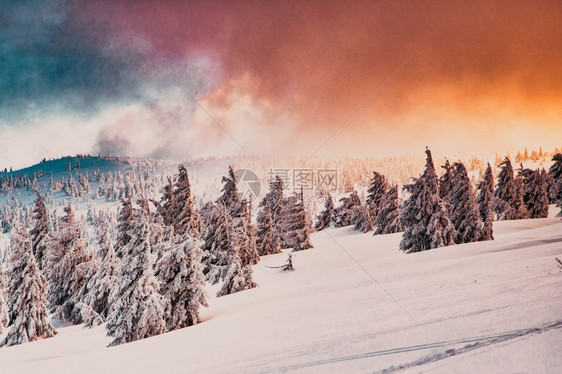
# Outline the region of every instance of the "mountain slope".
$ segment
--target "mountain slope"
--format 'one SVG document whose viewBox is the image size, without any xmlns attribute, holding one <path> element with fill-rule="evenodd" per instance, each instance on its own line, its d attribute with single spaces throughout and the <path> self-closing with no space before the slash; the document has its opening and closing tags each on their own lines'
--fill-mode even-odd
<svg viewBox="0 0 562 374">
<path fill-rule="evenodd" d="M 254 268 L 258 288 L 220 298 L 211 297 L 201 324 L 155 337 L 113 348 L 104 348 L 110 340 L 102 327 L 87 331 L 80 326 L 60 327 L 56 338 L 0 350 L 0 372 L 23 373 L 38 371 L 51 372 L 120 373 L 124 372 L 207 373 L 242 372 L 246 373 L 277 372 L 391 372 L 399 370 L 450 372 L 555 372 L 562 364 L 559 353 L 562 348 L 562 295 L 559 287 L 562 273 L 553 259 L 562 257 L 562 222 L 555 218 L 494 222 L 496 240 L 448 247 L 406 256 L 397 249 L 401 234 L 375 236 L 353 232 L 351 228 L 333 229 L 312 234 L 314 249 L 297 253 L 294 257 L 295 271 L 287 273 L 266 267 L 283 264 L 287 256 L 282 254 L 265 257 Z M 209 292 L 212 297 L 217 289 L 210 287 Z"/>
</svg>

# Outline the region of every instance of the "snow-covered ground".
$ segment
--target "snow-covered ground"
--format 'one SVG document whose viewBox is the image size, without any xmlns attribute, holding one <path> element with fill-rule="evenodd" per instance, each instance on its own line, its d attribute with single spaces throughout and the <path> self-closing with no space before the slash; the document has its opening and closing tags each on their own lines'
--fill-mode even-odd
<svg viewBox="0 0 562 374">
<path fill-rule="evenodd" d="M 58 327 L 59 334 L 53 338 L 23 345 L 0 349 L 0 373 L 266 373 L 275 372 L 324 373 L 413 372 L 466 373 L 558 373 L 562 368 L 562 273 L 554 258 L 562 258 L 562 221 L 554 216 L 556 210 L 552 206 L 550 218 L 529 220 L 494 222 L 495 241 L 447 247 L 406 256 L 397 249 L 401 234 L 379 236 L 357 233 L 348 228 L 326 230 L 312 235 L 313 249 L 297 253 L 294 257 L 295 271 L 288 273 L 266 267 L 284 264 L 287 256 L 282 254 L 265 257 L 254 268 L 258 288 L 215 299 L 216 288 L 209 288 L 209 307 L 203 310 L 203 322 L 195 326 L 136 342 L 106 349 L 111 338 L 106 337 L 103 325 L 89 331 L 81 326 Z"/>
</svg>

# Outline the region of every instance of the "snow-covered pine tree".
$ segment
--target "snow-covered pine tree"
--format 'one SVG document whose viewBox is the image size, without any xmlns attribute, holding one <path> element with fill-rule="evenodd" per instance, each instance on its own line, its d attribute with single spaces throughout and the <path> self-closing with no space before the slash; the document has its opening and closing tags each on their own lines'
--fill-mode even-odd
<svg viewBox="0 0 562 374">
<path fill-rule="evenodd" d="M 335 224 L 336 227 L 342 227 L 354 224 L 353 219 L 354 214 L 357 208 L 361 206 L 361 201 L 356 191 L 354 191 L 348 197 L 344 197 L 340 199 L 340 205 L 335 209 L 335 213 L 336 217 Z"/>
<path fill-rule="evenodd" d="M 117 230 L 117 237 L 115 245 L 115 249 L 116 253 L 119 258 L 123 258 L 123 257 L 128 254 L 123 252 L 123 248 L 128 244 L 131 239 L 129 232 L 132 226 L 133 212 L 132 202 L 131 199 L 122 199 L 118 217 Z"/>
<path fill-rule="evenodd" d="M 232 218 L 228 212 L 227 208 L 220 203 L 212 204 L 206 206 L 204 210 L 203 219 L 205 223 L 205 228 L 202 236 L 204 241 L 203 250 L 203 262 L 205 266 L 204 272 L 207 278 L 212 284 L 216 284 L 223 278 L 224 283 L 219 296 L 255 287 L 255 284 L 252 279 L 252 269 L 250 263 L 243 267 L 240 255 L 243 252 L 241 248 L 245 245 L 240 239 L 244 237 L 239 227 L 235 227 L 234 220 L 240 222 L 240 218 Z"/>
<path fill-rule="evenodd" d="M 232 219 L 223 205 L 219 204 L 209 203 L 204 210 L 203 219 L 205 226 L 202 236 L 204 242 L 203 247 L 203 257 L 202 261 L 205 267 L 204 273 L 209 281 L 213 284 L 215 284 L 226 275 L 226 268 L 232 262 L 232 258 L 236 255 L 236 251 L 232 243 Z"/>
<path fill-rule="evenodd" d="M 481 221 L 483 222 L 483 226 L 480 238 L 481 241 L 486 240 L 493 240 L 493 217 L 494 181 L 491 167 L 488 162 L 484 177 L 477 186 L 479 191 L 476 202 L 477 202 Z"/>
<path fill-rule="evenodd" d="M 81 174 L 79 174 L 79 191 L 78 196 L 86 196 L 90 191 L 90 186 L 87 177 Z"/>
<path fill-rule="evenodd" d="M 548 203 L 546 175 L 546 171 L 538 169 L 534 171 L 526 168 L 522 173 L 523 179 L 523 191 L 524 189 L 523 199 L 529 218 L 544 218 L 548 217 Z"/>
<path fill-rule="evenodd" d="M 114 247 L 111 236 L 111 231 L 110 227 L 112 223 L 111 221 L 111 217 L 102 213 L 98 214 L 95 219 L 97 239 L 97 249 L 95 255 L 98 260 L 102 261 L 106 256 L 110 249 L 114 251 Z"/>
<path fill-rule="evenodd" d="M 181 236 L 176 235 L 171 242 L 166 243 L 167 248 L 161 251 L 162 256 L 155 265 L 155 274 L 161 283 L 160 292 L 163 298 L 164 317 L 168 331 L 190 326 L 199 322 L 199 306 L 208 306 L 206 300 L 205 279 L 201 262 L 201 249 L 202 241 L 185 234 Z"/>
<path fill-rule="evenodd" d="M 322 195 L 325 200 L 324 205 L 324 209 L 317 217 L 317 221 L 314 228 L 319 231 L 329 227 L 335 222 L 335 212 L 333 199 L 330 193 L 327 192 Z"/>
<path fill-rule="evenodd" d="M 441 166 L 445 171 L 443 175 L 439 179 L 439 198 L 446 200 L 450 193 L 451 192 L 453 176 L 453 168 L 450 164 L 449 160 L 446 160 L 444 165 Z"/>
<path fill-rule="evenodd" d="M 9 317 L 9 313 L 7 304 L 7 300 L 5 291 L 6 287 L 6 277 L 4 273 L 2 264 L 0 261 L 0 334 L 2 334 L 3 329 L 8 326 L 10 320 Z"/>
<path fill-rule="evenodd" d="M 251 212 L 249 204 L 245 199 L 240 202 L 240 207 L 238 210 L 238 216 L 233 218 L 232 223 L 233 229 L 231 239 L 234 245 L 237 249 L 238 256 L 240 257 L 242 267 L 252 264 L 257 264 L 259 261 L 259 256 L 256 245 L 256 228 L 251 222 Z"/>
<path fill-rule="evenodd" d="M 123 249 L 124 256 L 117 269 L 118 281 L 110 297 L 112 308 L 106 327 L 109 335 L 115 338 L 109 345 L 113 346 L 145 338 L 163 333 L 166 328 L 162 298 L 159 292 L 159 284 L 154 274 L 154 255 L 151 248 L 150 239 L 151 234 L 149 218 L 143 209 L 135 209 L 130 224 L 129 236 L 130 240 Z"/>
<path fill-rule="evenodd" d="M 523 181 L 523 176 L 520 174 L 518 174 L 515 179 L 515 202 L 514 209 L 517 214 L 516 219 L 523 219 L 528 218 L 528 213 L 525 205 L 523 201 L 524 190 Z"/>
<path fill-rule="evenodd" d="M 296 194 L 293 198 L 288 200 L 283 212 L 284 217 L 282 221 L 283 225 L 282 230 L 284 233 L 281 244 L 281 248 L 288 248 L 292 247 L 294 251 L 306 250 L 313 247 L 310 241 L 310 235 L 311 225 L 304 204 L 303 191 L 301 187 L 301 192 Z"/>
<path fill-rule="evenodd" d="M 549 203 L 550 204 L 556 204 L 557 200 L 556 201 L 556 196 L 557 192 L 555 190 L 555 182 L 551 175 L 547 171 L 546 175 L 547 187 L 547 195 Z"/>
<path fill-rule="evenodd" d="M 551 199 L 558 207 L 562 208 L 562 153 L 556 153 L 552 158 L 553 163 L 549 169 L 548 174 L 552 180 L 552 183 L 549 191 L 549 195 Z M 562 215 L 562 209 L 560 213 Z"/>
<path fill-rule="evenodd" d="M 370 211 L 366 205 L 362 205 L 354 207 L 354 213 L 351 220 L 355 223 L 354 229 L 365 233 L 370 231 L 373 229 L 374 221 L 373 217 L 371 217 Z"/>
<path fill-rule="evenodd" d="M 72 175 L 72 173 L 69 173 L 69 178 L 68 183 L 65 187 L 64 189 L 66 194 L 72 198 L 78 197 L 79 195 L 79 191 L 75 180 Z"/>
<path fill-rule="evenodd" d="M 75 305 L 81 301 L 78 296 L 81 288 L 92 275 L 94 271 L 90 256 L 86 252 L 79 225 L 75 222 L 74 213 L 70 205 L 64 208 L 65 213 L 58 231 L 54 233 L 52 242 L 47 253 L 46 264 L 46 272 L 49 283 L 49 306 L 55 314 L 57 318 L 74 323 L 82 323 L 80 313 L 74 310 Z"/>
<path fill-rule="evenodd" d="M 271 207 L 268 201 L 263 208 L 259 212 L 257 218 L 257 230 L 256 246 L 259 255 L 262 256 L 279 253 L 281 252 L 280 242 L 279 238 L 274 238 L 274 232 L 273 219 L 271 213 Z"/>
<path fill-rule="evenodd" d="M 219 297 L 257 287 L 257 284 L 253 280 L 252 273 L 252 269 L 250 265 L 242 267 L 240 259 L 236 256 L 233 261 L 230 265 L 227 272 L 223 285 L 217 294 L 217 297 Z"/>
<path fill-rule="evenodd" d="M 448 217 L 448 209 L 445 203 L 439 198 L 438 190 L 437 178 L 430 150 L 426 148 L 426 169 L 420 178 L 414 178 L 414 183 L 406 185 L 403 188 L 410 193 L 410 197 L 406 201 L 401 211 L 401 223 L 405 229 L 400 244 L 400 249 L 407 253 L 417 252 L 454 244 L 455 231 Z"/>
<path fill-rule="evenodd" d="M 155 203 L 158 211 L 163 218 L 164 224 L 169 226 L 172 225 L 172 211 L 174 195 L 173 190 L 174 192 L 174 186 L 171 178 L 168 176 L 167 181 L 162 190 L 163 190 L 162 198 L 159 204 Z"/>
<path fill-rule="evenodd" d="M 402 229 L 400 221 L 400 210 L 398 196 L 398 187 L 394 186 L 387 191 L 381 200 L 379 212 L 374 222 L 375 229 L 374 235 L 397 233 L 401 231 Z"/>
<path fill-rule="evenodd" d="M 256 229 L 251 222 L 251 213 L 248 201 L 244 200 L 240 201 L 238 196 L 237 181 L 231 166 L 229 166 L 228 176 L 222 178 L 223 185 L 222 194 L 217 201 L 217 206 L 222 206 L 221 210 L 225 209 L 231 219 L 227 220 L 227 224 L 230 225 L 229 230 L 230 231 L 229 238 L 235 248 L 236 254 L 240 257 L 242 267 L 250 264 L 254 264 L 259 261 L 259 257 L 256 246 L 256 236 L 255 238 Z"/>
<path fill-rule="evenodd" d="M 48 215 L 43 198 L 38 192 L 35 192 L 37 197 L 34 203 L 32 214 L 34 227 L 30 231 L 30 237 L 32 244 L 32 249 L 37 261 L 39 268 L 43 269 L 43 259 L 47 240 L 48 242 L 49 228 Z"/>
<path fill-rule="evenodd" d="M 174 228 L 174 234 L 181 235 L 187 233 L 194 237 L 198 237 L 202 230 L 202 223 L 199 214 L 194 204 L 188 173 L 184 165 L 180 164 L 178 167 L 178 173 L 175 178 L 175 182 L 173 191 L 172 210 L 171 214 L 172 218 L 172 224 Z"/>
<path fill-rule="evenodd" d="M 258 207 L 262 208 L 269 204 L 273 222 L 273 226 L 275 227 L 280 216 L 285 202 L 284 195 L 284 185 L 282 180 L 277 174 L 274 179 L 269 183 L 269 190 L 260 203 Z"/>
<path fill-rule="evenodd" d="M 238 209 L 240 209 L 240 202 L 238 196 L 237 182 L 231 165 L 228 170 L 228 175 L 222 177 L 223 187 L 221 191 L 222 193 L 217 202 L 223 205 L 227 210 L 230 215 L 234 217 L 238 216 Z"/>
<path fill-rule="evenodd" d="M 377 217 L 381 204 L 384 194 L 387 192 L 389 187 L 385 176 L 375 171 L 374 172 L 368 190 L 367 189 L 368 194 L 366 200 L 366 205 L 369 211 L 368 217 L 373 220 Z M 372 223 L 369 227 L 365 227 L 365 230 L 361 230 L 364 232 L 370 231 L 372 228 Z"/>
<path fill-rule="evenodd" d="M 172 226 L 165 226 L 163 218 L 158 212 L 152 212 L 150 208 L 149 201 L 142 196 L 137 200 L 137 205 L 143 210 L 149 221 L 150 231 L 150 243 L 153 247 L 153 253 L 156 253 L 158 257 L 160 255 L 158 253 L 160 245 L 168 241 L 172 240 L 174 235 Z"/>
<path fill-rule="evenodd" d="M 451 222 L 455 228 L 456 234 L 455 243 L 459 244 L 473 242 L 480 240 L 483 228 L 483 224 L 478 211 L 471 183 L 464 165 L 460 162 L 453 163 L 453 175 L 449 189 L 449 193 L 446 198 L 450 203 L 452 207 L 450 218 Z"/>
<path fill-rule="evenodd" d="M 498 180 L 496 189 L 494 192 L 494 209 L 497 215 L 497 220 L 507 220 L 520 219 L 524 217 L 522 210 L 522 188 L 520 180 L 516 180 L 511 162 L 507 156 L 499 166 L 501 170 L 498 176 Z"/>
<path fill-rule="evenodd" d="M 33 341 L 54 336 L 56 332 L 49 322 L 46 308 L 47 298 L 47 283 L 38 266 L 32 251 L 31 243 L 25 230 L 16 222 L 12 232 L 9 261 L 10 265 L 9 278 L 7 290 L 9 295 L 8 304 L 10 315 L 11 328 L 4 340 L 0 344 L 0 346 L 9 346 Z"/>
<path fill-rule="evenodd" d="M 117 276 L 117 268 L 120 262 L 110 241 L 109 232 L 106 221 L 100 217 L 98 223 L 99 227 L 98 244 L 98 250 L 97 255 L 100 259 L 96 272 L 84 285 L 81 290 L 80 295 L 83 303 L 88 306 L 91 312 L 89 316 L 85 318 L 84 322 L 86 327 L 96 326 L 106 320 L 111 311 L 110 298 L 112 291 L 119 280 Z"/>
</svg>

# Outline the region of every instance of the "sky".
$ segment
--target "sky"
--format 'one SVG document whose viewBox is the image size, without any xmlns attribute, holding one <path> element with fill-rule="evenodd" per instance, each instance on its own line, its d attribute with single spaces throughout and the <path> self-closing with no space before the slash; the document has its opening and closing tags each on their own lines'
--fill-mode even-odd
<svg viewBox="0 0 562 374">
<path fill-rule="evenodd" d="M 47 158 L 79 153 L 128 155 L 180 160 L 234 154 L 269 154 L 385 156 L 423 154 L 426 145 L 441 153 L 512 153 L 525 147 L 553 149 L 562 145 L 562 1 L 548 1 L 277 1 L 53 1 L 0 1 L 0 167 L 23 167 Z"/>
</svg>

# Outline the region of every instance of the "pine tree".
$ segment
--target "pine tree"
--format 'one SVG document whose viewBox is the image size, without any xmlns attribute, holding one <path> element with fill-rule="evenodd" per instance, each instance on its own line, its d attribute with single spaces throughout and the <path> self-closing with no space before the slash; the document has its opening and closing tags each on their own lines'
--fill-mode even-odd
<svg viewBox="0 0 562 374">
<path fill-rule="evenodd" d="M 110 302 L 113 306 L 106 326 L 109 336 L 115 337 L 109 346 L 113 346 L 145 338 L 163 333 L 166 327 L 161 295 L 158 293 L 159 285 L 153 270 L 155 258 L 151 248 L 150 239 L 150 228 L 149 219 L 143 209 L 136 209 L 133 213 L 129 235 L 131 239 L 123 249 L 124 256 L 117 269 L 118 279 L 120 283 L 115 286 L 110 298 Z"/>
<path fill-rule="evenodd" d="M 406 185 L 403 188 L 411 194 L 405 203 L 401 213 L 401 222 L 405 229 L 400 244 L 400 249 L 407 253 L 417 252 L 450 245 L 454 243 L 453 239 L 455 235 L 455 231 L 448 217 L 448 209 L 445 203 L 438 197 L 438 189 L 437 178 L 430 150 L 426 149 L 426 169 L 420 178 L 414 179 L 414 183 Z"/>
<path fill-rule="evenodd" d="M 546 188 L 547 188 L 546 173 L 543 168 L 542 171 L 538 169 L 534 171 L 527 169 L 522 172 L 523 180 L 523 191 L 524 189 L 523 200 L 530 219 L 531 218 L 544 218 L 548 217 L 548 200 Z"/>
<path fill-rule="evenodd" d="M 133 209 L 131 199 L 122 199 L 118 217 L 117 230 L 117 238 L 115 246 L 116 253 L 119 258 L 123 258 L 128 253 L 124 253 L 123 250 L 130 241 L 131 239 L 129 232 L 132 226 L 133 213 Z"/>
<path fill-rule="evenodd" d="M 10 346 L 33 341 L 54 336 L 57 331 L 49 324 L 46 307 L 47 299 L 47 285 L 45 277 L 42 275 L 32 251 L 31 243 L 25 230 L 17 222 L 12 232 L 11 252 L 9 261 L 10 265 L 8 291 L 9 296 L 8 305 L 10 312 L 10 322 L 12 326 L 5 339 L 1 342 L 0 346 Z"/>
<path fill-rule="evenodd" d="M 335 222 L 335 213 L 333 199 L 330 193 L 328 192 L 324 195 L 325 200 L 324 209 L 317 217 L 317 221 L 315 225 L 315 229 L 319 231 L 329 227 Z"/>
<path fill-rule="evenodd" d="M 251 213 L 249 203 L 245 200 L 241 200 L 240 207 L 238 210 L 238 216 L 233 218 L 232 222 L 233 230 L 231 237 L 237 250 L 238 255 L 240 258 L 242 267 L 252 264 L 257 264 L 259 261 L 259 256 L 256 244 L 256 228 L 251 222 Z"/>
<path fill-rule="evenodd" d="M 96 256 L 100 261 L 106 258 L 106 256 L 111 249 L 115 253 L 113 242 L 111 238 L 111 232 L 110 225 L 112 224 L 110 216 L 104 215 L 103 213 L 98 215 L 95 219 L 95 225 L 97 229 L 97 245 Z"/>
<path fill-rule="evenodd" d="M 226 275 L 226 268 L 232 261 L 233 257 L 237 255 L 231 238 L 233 235 L 232 218 L 227 212 L 226 208 L 221 204 L 211 204 L 204 209 L 203 219 L 205 226 L 202 236 L 204 242 L 203 247 L 203 257 L 202 261 L 205 266 L 204 273 L 209 281 L 213 284 L 215 284 Z"/>
<path fill-rule="evenodd" d="M 381 202 L 379 212 L 374 222 L 375 229 L 374 235 L 387 234 L 396 233 L 402 231 L 400 219 L 400 211 L 398 197 L 398 187 L 394 186 L 385 193 Z"/>
<path fill-rule="evenodd" d="M 483 224 L 480 217 L 475 200 L 472 186 L 465 167 L 461 162 L 455 162 L 453 166 L 453 175 L 447 198 L 452 207 L 450 219 L 455 229 L 456 233 L 455 243 L 459 244 L 473 242 L 480 240 L 481 235 L 483 228 Z"/>
<path fill-rule="evenodd" d="M 549 192 L 551 199 L 558 207 L 562 208 L 562 153 L 556 153 L 552 158 L 553 163 L 549 169 L 548 174 L 552 180 L 552 183 Z"/>
<path fill-rule="evenodd" d="M 205 282 L 201 260 L 201 241 L 193 238 L 189 234 L 181 236 L 175 236 L 173 241 L 168 244 L 166 250 L 162 251 L 162 256 L 155 265 L 155 273 L 161 284 L 160 293 L 163 297 L 164 313 L 167 330 L 169 331 L 197 324 L 200 318 L 199 313 L 200 306 L 208 306 L 206 301 Z"/>
<path fill-rule="evenodd" d="M 282 229 L 284 233 L 281 244 L 281 248 L 288 248 L 293 247 L 294 252 L 295 251 L 305 250 L 313 247 L 310 241 L 310 226 L 311 226 L 304 204 L 304 198 L 302 188 L 300 193 L 295 193 L 294 198 L 288 200 L 287 204 L 284 208 L 283 213 L 284 216 Z"/>
<path fill-rule="evenodd" d="M 354 229 L 365 233 L 370 231 L 373 229 L 374 221 L 373 217 L 371 217 L 370 211 L 366 205 L 355 206 L 353 215 L 352 220 L 355 224 Z"/>
<path fill-rule="evenodd" d="M 446 160 L 445 165 L 441 166 L 445 171 L 444 174 L 440 177 L 439 182 L 439 197 L 446 200 L 452 188 L 453 172 L 453 168 L 448 160 Z"/>
<path fill-rule="evenodd" d="M 158 211 L 163 218 L 165 224 L 169 226 L 172 225 L 172 214 L 174 202 L 174 186 L 171 178 L 169 176 L 167 179 L 167 184 L 163 188 L 163 193 L 160 204 L 155 203 Z"/>
<path fill-rule="evenodd" d="M 494 181 L 491 167 L 489 163 L 488 163 L 483 180 L 479 183 L 478 188 L 479 191 L 476 202 L 477 202 L 481 220 L 483 223 L 483 228 L 481 233 L 480 240 L 493 240 L 493 201 Z"/>
<path fill-rule="evenodd" d="M 223 186 L 221 196 L 217 199 L 216 206 L 225 211 L 230 217 L 227 222 L 230 233 L 229 241 L 233 241 L 236 247 L 236 252 L 240 257 L 244 266 L 249 263 L 257 263 L 259 257 L 256 246 L 256 229 L 251 222 L 251 212 L 249 206 L 250 204 L 245 200 L 240 201 L 238 196 L 237 183 L 232 167 L 229 166 L 228 176 L 222 177 Z M 214 242 L 213 235 L 206 226 L 204 237 L 207 243 L 204 247 L 204 250 Z M 214 226 L 213 218 L 207 217 L 204 224 Z M 210 211 L 211 216 L 217 216 L 218 213 L 214 207 Z M 206 271 L 210 270 L 207 267 Z"/>
<path fill-rule="evenodd" d="M 52 242 L 47 253 L 46 264 L 46 273 L 49 284 L 49 290 L 48 294 L 49 306 L 53 311 L 57 317 L 63 320 L 75 323 L 82 322 L 79 320 L 75 320 L 74 310 L 74 306 L 79 300 L 75 299 L 86 280 L 92 275 L 92 265 L 90 257 L 86 252 L 83 240 L 81 236 L 80 229 L 75 221 L 73 210 L 69 204 L 64 210 L 66 214 L 63 218 L 58 231 L 54 233 Z"/>
<path fill-rule="evenodd" d="M 187 233 L 195 237 L 199 236 L 202 230 L 202 223 L 198 212 L 195 206 L 191 192 L 191 187 L 187 171 L 184 165 L 179 164 L 178 173 L 175 179 L 175 183 L 173 191 L 172 210 L 171 216 L 175 234 L 180 235 Z"/>
<path fill-rule="evenodd" d="M 106 320 L 111 310 L 110 297 L 112 291 L 119 280 L 117 270 L 120 261 L 115 252 L 110 240 L 107 225 L 104 219 L 99 219 L 100 231 L 98 241 L 99 248 L 98 251 L 98 256 L 101 260 L 94 275 L 85 283 L 81 290 L 80 295 L 83 302 L 91 311 L 89 317 L 84 320 L 86 327 L 96 326 Z"/>
<path fill-rule="evenodd" d="M 224 283 L 218 296 L 221 296 L 246 289 L 256 287 L 252 279 L 252 272 L 251 263 L 247 258 L 244 266 L 242 258 L 244 255 L 247 244 L 244 240 L 248 238 L 240 225 L 236 226 L 236 223 L 240 224 L 241 218 L 232 218 L 228 212 L 227 208 L 220 203 L 210 205 L 205 208 L 203 217 L 205 224 L 205 229 L 203 233 L 203 240 L 205 241 L 203 247 L 203 262 L 205 266 L 204 272 L 207 278 L 212 284 L 216 284 L 222 279 Z"/>
<path fill-rule="evenodd" d="M 282 179 L 277 175 L 269 184 L 269 190 L 261 202 L 260 201 L 259 207 L 262 208 L 269 204 L 273 222 L 273 226 L 276 227 L 285 203 L 284 192 L 284 185 Z"/>
<path fill-rule="evenodd" d="M 388 190 L 389 187 L 385 176 L 375 171 L 374 170 L 370 185 L 367 191 L 368 193 L 366 200 L 366 205 L 368 209 L 368 214 L 363 214 L 364 217 L 368 217 L 373 220 L 377 217 L 378 212 L 381 206 L 381 203 L 384 195 Z M 372 224 L 371 227 L 367 227 L 361 231 L 365 232 L 372 230 Z"/>
<path fill-rule="evenodd" d="M 498 176 L 498 180 L 496 189 L 494 193 L 494 209 L 497 215 L 497 220 L 506 220 L 519 219 L 523 218 L 522 207 L 522 193 L 520 184 L 515 178 L 513 168 L 510 160 L 506 157 L 500 165 L 501 170 Z"/>
<path fill-rule="evenodd" d="M 6 287 L 6 279 L 1 262 L 0 263 L 0 335 L 4 328 L 8 326 L 10 320 L 5 291 Z"/>
<path fill-rule="evenodd" d="M 257 223 L 258 227 L 256 243 L 258 254 L 261 256 L 280 253 L 281 251 L 280 242 L 279 238 L 274 239 L 274 232 L 273 219 L 271 213 L 271 207 L 268 201 L 267 203 L 260 211 L 257 218 Z"/>
<path fill-rule="evenodd" d="M 228 175 L 222 178 L 223 187 L 221 191 L 222 193 L 217 202 L 221 204 L 226 208 L 228 213 L 234 217 L 238 215 L 238 210 L 240 207 L 240 203 L 238 195 L 237 183 L 232 166 L 229 166 Z"/>
<path fill-rule="evenodd" d="M 357 208 L 361 206 L 361 201 L 356 191 L 353 191 L 349 197 L 344 197 L 340 199 L 340 205 L 335 210 L 336 219 L 335 224 L 336 227 L 342 227 L 354 224 L 353 220 L 354 214 Z"/>
<path fill-rule="evenodd" d="M 38 265 L 42 270 L 43 266 L 43 260 L 46 244 L 48 240 L 49 230 L 48 215 L 43 198 L 38 192 L 35 192 L 37 197 L 34 203 L 34 207 L 32 213 L 32 217 L 34 222 L 34 226 L 30 232 L 30 238 L 32 242 L 32 249 L 37 261 Z"/>
<path fill-rule="evenodd" d="M 515 179 L 515 189 L 514 210 L 516 213 L 516 219 L 522 219 L 527 218 L 528 214 L 526 207 L 523 200 L 524 191 L 523 180 L 523 176 L 519 173 Z"/>
<path fill-rule="evenodd" d="M 250 203 L 244 199 L 241 202 L 238 196 L 237 183 L 232 167 L 229 166 L 228 176 L 223 177 L 222 181 L 223 183 L 222 193 L 216 203 L 223 210 L 230 216 L 226 223 L 228 228 L 229 234 L 228 240 L 231 241 L 230 245 L 234 246 L 236 254 L 241 259 L 241 263 L 243 267 L 249 264 L 256 264 L 259 260 L 259 255 L 256 246 L 256 229 L 251 222 L 251 212 Z M 204 237 L 209 238 L 208 232 Z M 213 240 L 211 234 L 211 242 Z M 206 244 L 203 248 L 207 248 Z M 210 222 L 207 219 L 206 223 Z"/>
<path fill-rule="evenodd" d="M 235 258 L 233 262 L 230 265 L 223 285 L 217 294 L 217 297 L 219 297 L 257 287 L 257 284 L 253 281 L 252 272 L 251 266 L 249 265 L 242 267 L 241 263 L 239 258 Z"/>
</svg>

